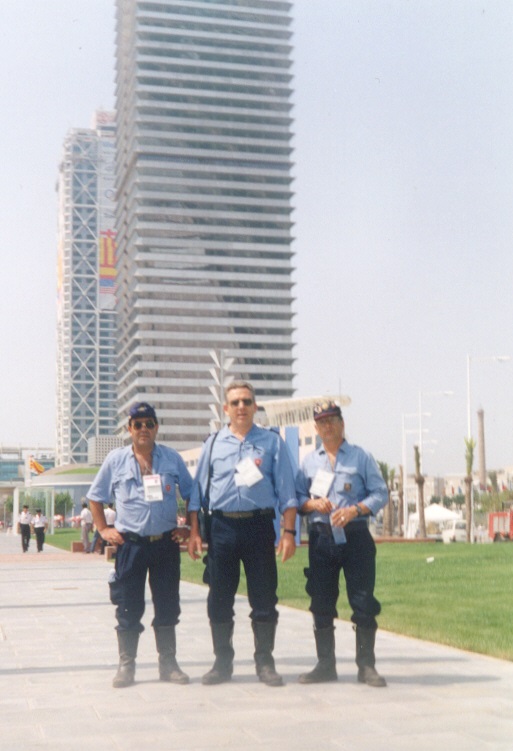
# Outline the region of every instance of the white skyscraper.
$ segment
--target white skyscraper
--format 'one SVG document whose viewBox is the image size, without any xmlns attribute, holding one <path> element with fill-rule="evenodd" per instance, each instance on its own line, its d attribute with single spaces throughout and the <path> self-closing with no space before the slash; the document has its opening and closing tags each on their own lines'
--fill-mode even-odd
<svg viewBox="0 0 513 751">
<path fill-rule="evenodd" d="M 93 129 L 71 129 L 65 140 L 58 184 L 59 204 L 58 258 L 57 430 L 56 465 L 88 461 L 88 439 L 101 435 L 112 435 L 116 428 L 116 379 L 115 356 L 116 332 L 115 301 L 115 261 L 116 245 L 114 223 L 115 126 L 113 113 L 97 111 Z"/>
<path fill-rule="evenodd" d="M 293 395 L 291 240 L 291 3 L 272 0 L 163 0 L 159 1 L 117 0 L 117 150 L 118 328 L 119 426 L 125 422 L 128 405 L 141 398 L 155 404 L 161 423 L 159 438 L 178 448 L 194 447 L 206 435 L 211 417 L 212 350 L 222 351 L 226 358 L 236 358 L 229 375 L 251 379 L 260 398 L 277 399 Z"/>
</svg>

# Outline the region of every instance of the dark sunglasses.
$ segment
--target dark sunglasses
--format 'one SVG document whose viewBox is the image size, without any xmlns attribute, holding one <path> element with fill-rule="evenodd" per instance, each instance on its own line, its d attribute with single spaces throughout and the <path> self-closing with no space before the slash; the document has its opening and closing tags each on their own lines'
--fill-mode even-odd
<svg viewBox="0 0 513 751">
<path fill-rule="evenodd" d="M 154 429 L 156 425 L 155 421 L 151 419 L 146 420 L 136 420 L 131 423 L 132 427 L 136 430 L 140 430 L 143 426 L 150 430 Z"/>
<path fill-rule="evenodd" d="M 247 407 L 251 406 L 253 403 L 253 399 L 249 398 L 242 398 L 244 399 L 233 400 L 228 403 L 232 407 L 236 407 L 240 404 L 242 404 Z"/>
</svg>

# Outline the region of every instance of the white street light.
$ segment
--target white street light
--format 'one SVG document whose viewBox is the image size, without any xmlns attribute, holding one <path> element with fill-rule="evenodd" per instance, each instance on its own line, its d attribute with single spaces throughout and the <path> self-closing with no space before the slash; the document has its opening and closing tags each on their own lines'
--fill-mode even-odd
<svg viewBox="0 0 513 751">
<path fill-rule="evenodd" d="M 448 390 L 440 391 L 423 391 L 419 389 L 419 410 L 415 413 L 402 413 L 402 452 L 403 474 L 403 503 L 404 533 L 406 537 L 409 513 L 407 491 L 407 460 L 406 433 L 415 433 L 418 437 L 420 468 L 422 473 L 422 465 L 423 447 L 425 443 L 423 436 L 428 430 L 423 428 L 422 417 L 431 417 L 431 413 L 423 411 L 422 400 L 422 396 L 452 396 L 453 392 Z M 411 418 L 414 417 L 418 419 L 418 430 L 405 430 L 405 418 Z M 417 512 L 419 499 L 417 492 Z"/>
<path fill-rule="evenodd" d="M 423 451 L 422 430 L 422 400 L 423 396 L 453 396 L 454 392 L 449 390 L 437 391 L 423 391 L 419 389 L 419 451 L 420 471 L 422 472 Z"/>
<path fill-rule="evenodd" d="M 209 354 L 215 364 L 215 368 L 210 368 L 209 372 L 215 384 L 208 387 L 216 402 L 208 405 L 215 416 L 215 420 L 210 422 L 211 430 L 213 422 L 215 423 L 215 429 L 221 429 L 223 422 L 223 413 L 224 389 L 230 381 L 231 377 L 228 373 L 235 361 L 235 357 L 227 357 L 227 350 L 210 350 Z"/>
</svg>

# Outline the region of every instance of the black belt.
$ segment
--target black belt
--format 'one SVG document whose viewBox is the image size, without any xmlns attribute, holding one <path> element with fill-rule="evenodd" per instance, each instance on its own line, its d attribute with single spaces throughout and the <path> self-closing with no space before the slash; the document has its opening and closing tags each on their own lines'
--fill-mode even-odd
<svg viewBox="0 0 513 751">
<path fill-rule="evenodd" d="M 247 519 L 262 516 L 272 515 L 275 519 L 275 512 L 273 508 L 266 508 L 264 509 L 257 509 L 248 511 L 230 512 L 226 512 L 219 510 L 211 510 L 210 512 L 212 516 L 221 518 L 236 519 Z"/>
<path fill-rule="evenodd" d="M 129 532 L 125 532 L 121 533 L 124 539 L 132 542 L 151 543 L 162 540 L 167 538 L 171 538 L 172 530 L 170 530 L 163 533 L 157 535 L 145 536 L 141 536 L 135 533 Z"/>
</svg>

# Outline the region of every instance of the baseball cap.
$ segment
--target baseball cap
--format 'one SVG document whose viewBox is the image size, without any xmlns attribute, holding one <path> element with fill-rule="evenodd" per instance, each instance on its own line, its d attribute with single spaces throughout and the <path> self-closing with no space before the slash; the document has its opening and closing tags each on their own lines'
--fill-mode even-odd
<svg viewBox="0 0 513 751">
<path fill-rule="evenodd" d="M 341 418 L 342 418 L 342 414 L 340 406 L 333 401 L 326 401 L 315 404 L 313 410 L 313 414 L 314 420 L 318 420 L 327 417 L 335 416 Z"/>
<path fill-rule="evenodd" d="M 129 411 L 129 416 L 130 420 L 140 418 L 153 418 L 157 423 L 158 421 L 155 410 L 151 405 L 145 402 L 138 402 L 131 407 Z"/>
</svg>

